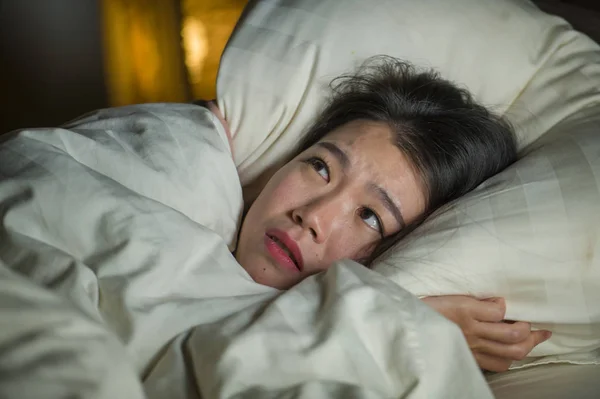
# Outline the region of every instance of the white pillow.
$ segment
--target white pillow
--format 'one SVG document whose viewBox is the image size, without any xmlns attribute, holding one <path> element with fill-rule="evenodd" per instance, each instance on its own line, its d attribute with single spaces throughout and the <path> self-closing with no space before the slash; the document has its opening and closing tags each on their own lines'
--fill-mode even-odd
<svg viewBox="0 0 600 399">
<path fill-rule="evenodd" d="M 325 100 L 330 79 L 349 71 L 372 55 L 387 54 L 439 70 L 443 76 L 467 87 L 481 103 L 509 116 L 517 128 L 522 149 L 554 127 L 553 133 L 535 145 L 549 144 L 526 155 L 517 165 L 495 178 L 467 198 L 457 201 L 454 211 L 433 219 L 420 232 L 430 232 L 430 236 L 415 235 L 409 249 L 396 248 L 394 257 L 375 268 L 419 295 L 462 293 L 507 296 L 509 318 L 531 320 L 555 332 L 553 338 L 532 353 L 546 361 L 565 360 L 587 362 L 600 360 L 600 333 L 598 324 L 600 317 L 598 238 L 599 212 L 597 199 L 599 143 L 597 123 L 589 116 L 600 112 L 590 104 L 600 104 L 600 87 L 589 82 L 600 81 L 600 47 L 559 18 L 547 15 L 525 0 L 395 0 L 377 3 L 355 0 L 265 0 L 252 2 L 223 55 L 217 89 L 219 105 L 232 127 L 237 165 L 243 184 L 248 185 L 267 168 L 289 154 Z M 557 196 L 559 184 L 572 184 L 573 195 Z"/>
<path fill-rule="evenodd" d="M 583 74 L 599 74 L 597 65 L 593 71 L 582 70 L 592 56 L 600 58 L 592 41 L 572 30 L 564 20 L 544 13 L 525 0 L 395 0 L 378 2 L 358 0 L 258 0 L 250 3 L 222 57 L 217 83 L 218 104 L 230 124 L 234 138 L 235 156 L 242 183 L 246 185 L 278 160 L 286 158 L 322 105 L 332 78 L 352 70 L 370 56 L 385 54 L 408 60 L 420 66 L 436 68 L 445 77 L 467 87 L 479 101 L 502 114 L 510 107 L 513 120 L 518 127 L 523 145 L 530 143 L 560 120 L 585 104 L 591 88 Z M 522 101 L 516 101 L 523 90 L 529 94 Z"/>
<path fill-rule="evenodd" d="M 536 362 L 566 360 L 582 362 L 600 362 L 600 103 L 560 124 L 531 146 L 531 151 L 519 161 L 429 220 L 395 249 L 389 258 L 374 266 L 375 269 L 418 296 L 457 294 L 472 294 L 478 296 L 503 296 L 507 302 L 507 319 L 532 321 L 535 328 L 553 330 L 552 338 L 534 349 L 530 357 L 553 356 Z M 584 352 L 588 355 L 563 356 L 567 354 Z"/>
</svg>

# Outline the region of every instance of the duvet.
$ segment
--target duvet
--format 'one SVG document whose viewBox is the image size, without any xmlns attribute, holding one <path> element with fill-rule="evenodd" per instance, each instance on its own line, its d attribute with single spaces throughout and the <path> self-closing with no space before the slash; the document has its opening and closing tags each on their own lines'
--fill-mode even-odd
<svg viewBox="0 0 600 399">
<path fill-rule="evenodd" d="M 460 331 L 405 290 L 376 273 L 350 261 L 339 261 L 325 273 L 309 278 L 285 293 L 254 283 L 231 255 L 243 208 L 242 191 L 224 130 L 208 109 L 188 104 L 148 104 L 95 111 L 59 128 L 22 130 L 3 135 L 0 144 L 0 397 L 39 398 L 377 398 L 484 398 L 492 396 L 468 349 Z"/>
</svg>

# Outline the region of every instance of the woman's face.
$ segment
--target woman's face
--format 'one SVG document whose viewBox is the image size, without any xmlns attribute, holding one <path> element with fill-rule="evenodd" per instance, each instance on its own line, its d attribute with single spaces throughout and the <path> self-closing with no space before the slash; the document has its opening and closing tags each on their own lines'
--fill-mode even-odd
<svg viewBox="0 0 600 399">
<path fill-rule="evenodd" d="M 399 231 L 424 212 L 425 196 L 420 180 L 410 162 L 392 142 L 392 132 L 386 124 L 369 121 L 355 121 L 342 126 L 325 136 L 321 141 L 299 155 L 275 173 L 250 208 L 243 223 L 236 254 L 237 260 L 257 283 L 285 290 L 308 276 L 327 269 L 335 260 L 346 259 L 360 260 L 368 257 L 380 240 Z"/>
</svg>

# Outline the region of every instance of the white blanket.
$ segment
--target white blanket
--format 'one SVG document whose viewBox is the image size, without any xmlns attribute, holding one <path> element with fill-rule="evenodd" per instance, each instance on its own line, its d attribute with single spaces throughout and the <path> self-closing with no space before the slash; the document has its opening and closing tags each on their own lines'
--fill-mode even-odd
<svg viewBox="0 0 600 399">
<path fill-rule="evenodd" d="M 58 129 L 27 130 L 4 136 L 0 145 L 0 397 L 39 398 L 77 397 L 110 398 L 319 398 L 323 397 L 388 398 L 483 398 L 492 396 L 458 328 L 425 306 L 418 299 L 381 276 L 350 261 L 339 262 L 323 275 L 313 276 L 285 293 L 254 283 L 231 255 L 242 210 L 241 190 L 224 131 L 210 112 L 195 105 L 151 104 L 98 111 Z"/>
</svg>

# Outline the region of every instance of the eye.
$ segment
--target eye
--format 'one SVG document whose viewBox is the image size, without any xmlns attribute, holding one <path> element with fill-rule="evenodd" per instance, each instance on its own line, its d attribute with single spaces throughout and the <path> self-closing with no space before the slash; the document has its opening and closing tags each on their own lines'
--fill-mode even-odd
<svg viewBox="0 0 600 399">
<path fill-rule="evenodd" d="M 328 166 L 326 162 L 320 158 L 316 157 L 314 157 L 307 160 L 306 163 L 310 165 L 325 181 L 329 182 L 330 180 L 330 171 Z"/>
<path fill-rule="evenodd" d="M 359 217 L 371 228 L 377 231 L 383 236 L 383 225 L 380 219 L 374 211 L 369 208 L 360 208 Z"/>
</svg>

